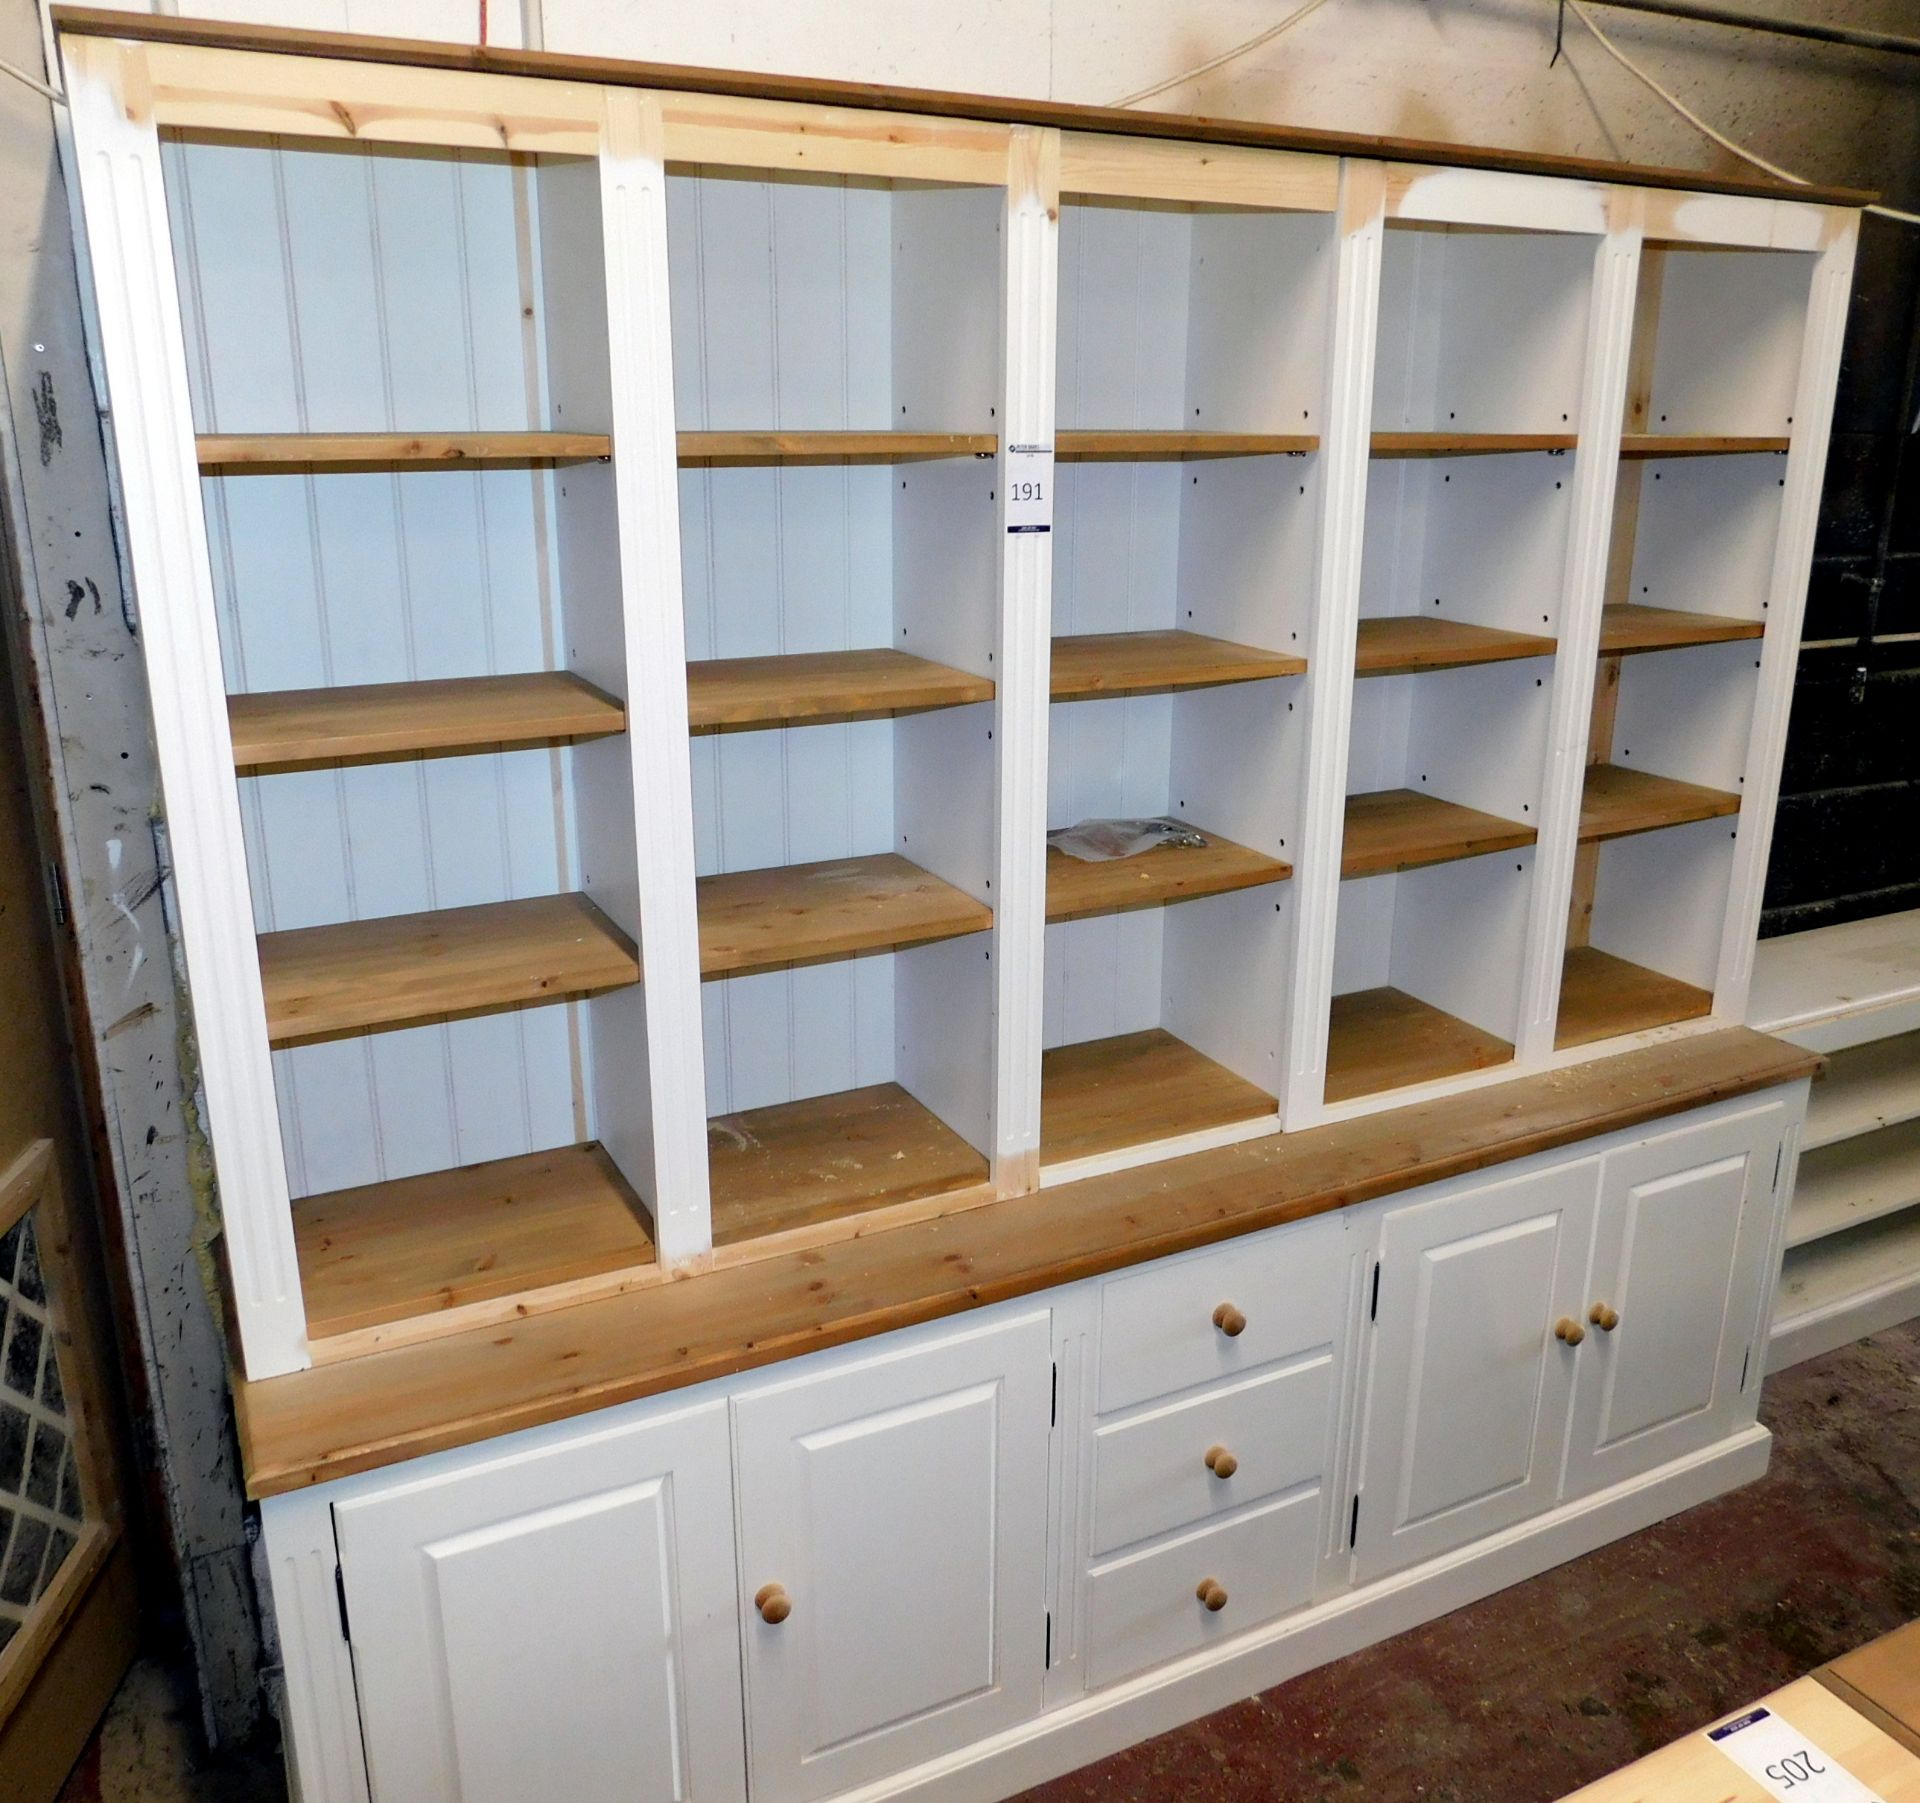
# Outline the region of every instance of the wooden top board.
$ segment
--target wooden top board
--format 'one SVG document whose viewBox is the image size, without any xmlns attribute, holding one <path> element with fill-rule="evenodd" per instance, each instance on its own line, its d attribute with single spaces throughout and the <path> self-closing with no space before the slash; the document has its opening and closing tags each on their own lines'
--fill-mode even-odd
<svg viewBox="0 0 1920 1803">
<path fill-rule="evenodd" d="M 1627 603 L 1613 603 L 1603 607 L 1599 651 L 1602 656 L 1634 654 L 1698 645 L 1761 638 L 1765 622 Z"/>
<path fill-rule="evenodd" d="M 1349 795 L 1346 802 L 1341 871 L 1343 879 L 1382 874 L 1532 845 L 1538 836 L 1534 827 L 1457 804 L 1425 792 L 1405 788 Z"/>
<path fill-rule="evenodd" d="M 1574 434 L 1467 433 L 1444 431 L 1375 431 L 1371 436 L 1370 454 L 1377 458 L 1426 458 L 1459 456 L 1518 454 L 1574 450 L 1579 442 Z"/>
<path fill-rule="evenodd" d="M 1358 623 L 1355 671 L 1358 676 L 1395 675 L 1550 655 L 1556 651 L 1555 639 L 1422 614 L 1362 618 Z"/>
<path fill-rule="evenodd" d="M 249 1494 L 264 1496 L 743 1371 L 1428 1184 L 1805 1077 L 1819 1066 L 1816 1056 L 1737 1027 L 1297 1133 L 1263 1137 L 743 1266 L 711 1271 L 617 1297 L 234 1387 Z"/>
<path fill-rule="evenodd" d="M 1651 460 L 1677 457 L 1785 453 L 1790 449 L 1790 439 L 1785 436 L 1748 436 L 1650 433 L 1630 433 L 1622 435 L 1621 455 L 1626 458 Z"/>
<path fill-rule="evenodd" d="M 1829 1663 L 1813 1675 L 1827 1687 L 1913 1753 L 1920 1754 L 1920 1621 L 1916 1621 Z"/>
<path fill-rule="evenodd" d="M 1228 684 L 1304 673 L 1308 665 L 1303 657 L 1267 651 L 1179 629 L 1057 636 L 1051 646 L 1050 689 L 1053 700 L 1088 699 L 1114 695 L 1151 693 Z"/>
<path fill-rule="evenodd" d="M 1584 843 L 1613 838 L 1701 820 L 1738 814 L 1741 798 L 1736 794 L 1612 764 L 1590 765 L 1584 780 L 1579 837 Z"/>
<path fill-rule="evenodd" d="M 998 438 L 993 434 L 936 433 L 880 430 L 827 430 L 733 431 L 681 430 L 677 435 L 677 459 L 681 465 L 746 466 L 773 464 L 866 463 L 917 461 L 952 457 L 991 457 L 998 453 Z"/>
<path fill-rule="evenodd" d="M 197 459 L 202 472 L 237 474 L 306 469 L 356 469 L 398 467 L 473 467 L 494 464 L 595 461 L 611 455 L 611 441 L 606 435 L 533 431 L 424 433 L 386 432 L 344 433 L 202 434 L 197 439 Z"/>
<path fill-rule="evenodd" d="M 991 699 L 995 691 L 994 681 L 889 648 L 694 661 L 687 666 L 689 724 L 695 733 L 867 719 L 928 710 Z"/>
<path fill-rule="evenodd" d="M 1178 461 L 1310 453 L 1320 448 L 1318 434 L 1226 433 L 1213 431 L 1060 429 L 1055 434 L 1056 460 L 1063 462 L 1123 461 Z"/>
<path fill-rule="evenodd" d="M 311 56 L 683 92 L 708 93 L 1135 136 L 1588 179 L 1678 190 L 1755 195 L 1842 206 L 1864 206 L 1878 195 L 1854 189 L 1786 183 L 1753 175 L 1677 169 L 1490 146 L 1466 146 L 1427 140 L 1094 106 L 614 59 L 595 56 L 127 13 L 107 8 L 57 5 L 51 9 L 55 30 L 77 35 Z"/>
</svg>

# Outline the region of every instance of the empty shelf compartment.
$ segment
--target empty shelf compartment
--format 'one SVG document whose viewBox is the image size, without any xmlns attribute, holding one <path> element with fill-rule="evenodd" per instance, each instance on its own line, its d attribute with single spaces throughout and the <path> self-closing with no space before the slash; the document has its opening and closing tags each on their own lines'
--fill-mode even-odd
<svg viewBox="0 0 1920 1803">
<path fill-rule="evenodd" d="M 1276 1099 L 1163 1029 L 1153 1029 L 1059 1047 L 1042 1053 L 1042 1165 L 1055 1165 L 1270 1116 L 1277 1112 Z"/>
<path fill-rule="evenodd" d="M 1801 1160 L 1789 1213 L 1786 1244 L 1791 1249 L 1912 1209 L 1920 1204 L 1920 1122 L 1910 1121 L 1806 1152 Z"/>
<path fill-rule="evenodd" d="M 1589 946 L 1568 948 L 1563 967 L 1555 1045 L 1562 1049 L 1710 1015 L 1714 1003 L 1711 992 Z"/>
<path fill-rule="evenodd" d="M 1331 1009 L 1325 1083 L 1325 1101 L 1335 1103 L 1502 1064 L 1514 1057 L 1512 1044 L 1395 987 L 1386 986 L 1334 996 Z"/>
</svg>

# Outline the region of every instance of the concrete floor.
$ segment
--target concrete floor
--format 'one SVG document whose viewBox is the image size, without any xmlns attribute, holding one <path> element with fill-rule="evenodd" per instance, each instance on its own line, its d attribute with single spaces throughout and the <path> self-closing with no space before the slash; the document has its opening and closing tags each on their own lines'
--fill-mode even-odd
<svg viewBox="0 0 1920 1803">
<path fill-rule="evenodd" d="M 1920 1613 L 1920 1321 L 1784 1373 L 1767 1383 L 1761 1414 L 1778 1438 L 1765 1480 L 1520 1586 L 1026 1794 L 1025 1803 L 1546 1803 Z M 279 1776 L 256 1756 L 203 1763 L 193 1756 L 188 1708 L 154 1665 L 137 1667 L 61 1803 L 275 1803 Z"/>
</svg>

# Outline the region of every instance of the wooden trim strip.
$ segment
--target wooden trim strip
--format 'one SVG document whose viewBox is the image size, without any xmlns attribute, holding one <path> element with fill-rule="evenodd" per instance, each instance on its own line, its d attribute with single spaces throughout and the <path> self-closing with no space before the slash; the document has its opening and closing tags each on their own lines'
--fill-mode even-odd
<svg viewBox="0 0 1920 1803">
<path fill-rule="evenodd" d="M 781 1361 L 1437 1182 L 1806 1077 L 1821 1065 L 1818 1056 L 1744 1028 L 1730 1028 L 1302 1132 L 1272 1135 L 743 1266 L 708 1271 L 630 1294 L 263 1381 L 236 1381 L 236 1406 L 249 1494 L 260 1498 Z"/>
<path fill-rule="evenodd" d="M 67 35 L 316 57 L 691 93 L 704 93 L 1116 134 L 1132 138 L 1163 139 L 1630 183 L 1651 188 L 1756 196 L 1849 207 L 1865 206 L 1879 196 L 1850 188 L 1791 185 L 1766 179 L 1542 153 L 1201 117 L 623 60 L 579 55 L 128 13 L 105 8 L 56 5 L 52 10 L 54 29 Z"/>
</svg>

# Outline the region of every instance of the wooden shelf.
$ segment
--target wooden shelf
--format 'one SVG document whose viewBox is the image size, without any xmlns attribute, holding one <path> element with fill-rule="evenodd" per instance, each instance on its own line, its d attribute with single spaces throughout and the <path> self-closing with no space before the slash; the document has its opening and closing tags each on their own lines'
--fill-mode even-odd
<svg viewBox="0 0 1920 1803">
<path fill-rule="evenodd" d="M 1802 1151 L 1810 1151 L 1920 1118 L 1920 1033 L 1910 1033 L 1833 1052 L 1822 1080 L 1814 1086 L 1801 1139 Z"/>
<path fill-rule="evenodd" d="M 1594 842 L 1706 819 L 1738 814 L 1739 795 L 1609 764 L 1591 766 L 1585 778 L 1579 832 L 1581 842 Z"/>
<path fill-rule="evenodd" d="M 1179 461 L 1316 452 L 1320 443 L 1318 434 L 1278 434 L 1183 431 L 1135 431 L 1074 429 L 1055 432 L 1055 458 L 1061 462 L 1116 461 Z"/>
<path fill-rule="evenodd" d="M 1386 986 L 1334 996 L 1331 1006 L 1324 1099 L 1330 1104 L 1498 1065 L 1513 1059 L 1513 1045 L 1397 988 Z"/>
<path fill-rule="evenodd" d="M 1626 433 L 1621 439 L 1621 455 L 1625 458 L 1663 458 L 1692 456 L 1785 453 L 1791 448 L 1788 436 L 1747 436 Z"/>
<path fill-rule="evenodd" d="M 727 466 L 823 463 L 882 463 L 958 457 L 991 457 L 998 453 L 999 441 L 996 434 L 906 432 L 883 430 L 733 431 L 680 431 L 677 435 L 680 465 Z"/>
<path fill-rule="evenodd" d="M 1749 1010 L 1756 1027 L 1814 1050 L 1829 1053 L 1920 1030 L 1920 910 L 1910 910 L 1762 940 L 1756 952 Z"/>
<path fill-rule="evenodd" d="M 1563 967 L 1555 1045 L 1562 1049 L 1712 1014 L 1712 993 L 1589 946 L 1567 948 Z"/>
<path fill-rule="evenodd" d="M 1266 651 L 1187 631 L 1167 630 L 1056 637 L 1051 644 L 1051 696 L 1055 701 L 1189 689 L 1301 674 L 1308 668 L 1305 658 Z"/>
<path fill-rule="evenodd" d="M 1371 455 L 1376 458 L 1421 458 L 1562 451 L 1571 451 L 1577 447 L 1577 434 L 1542 434 L 1376 431 L 1371 435 Z"/>
<path fill-rule="evenodd" d="M 1537 837 L 1536 828 L 1446 801 L 1433 795 L 1407 788 L 1351 795 L 1346 799 L 1341 874 L 1344 879 L 1400 871 L 1533 845 Z"/>
<path fill-rule="evenodd" d="M 1363 677 L 1418 673 L 1426 671 L 1553 655 L 1557 644 L 1552 638 L 1416 614 L 1361 619 L 1358 624 L 1355 675 Z"/>
<path fill-rule="evenodd" d="M 992 909 L 895 853 L 707 876 L 697 884 L 702 977 L 712 978 L 902 948 L 984 930 L 992 924 Z"/>
<path fill-rule="evenodd" d="M 1196 826 L 1210 841 L 1205 847 L 1161 846 L 1133 857 L 1086 863 L 1049 846 L 1046 856 L 1046 919 L 1055 922 L 1161 905 L 1270 884 L 1292 876 L 1291 866 Z"/>
<path fill-rule="evenodd" d="M 1042 1166 L 1064 1164 L 1136 1146 L 1271 1116 L 1278 1111 L 1274 1098 L 1164 1030 L 1154 1029 L 1047 1050 L 1042 1056 Z"/>
<path fill-rule="evenodd" d="M 459 755 L 608 736 L 626 729 L 623 704 L 569 671 L 242 694 L 229 697 L 229 716 L 236 770 L 252 774 L 435 755 Z"/>
<path fill-rule="evenodd" d="M 718 1254 L 753 1242 L 763 1249 L 801 1237 L 808 1245 L 848 1236 L 882 1209 L 888 1225 L 898 1225 L 909 1214 L 933 1213 L 993 1197 L 987 1159 L 898 1085 L 885 1084 L 716 1117 L 707 1124 L 714 1246 Z M 909 1204 L 938 1204 L 910 1212 Z"/>
<path fill-rule="evenodd" d="M 565 894 L 267 933 L 258 942 L 270 1041 L 285 1046 L 563 1000 L 629 984 L 640 976 L 634 945 L 583 895 Z"/>
<path fill-rule="evenodd" d="M 1920 1206 L 1920 1123 L 1911 1121 L 1805 1153 L 1801 1162 L 1792 1199 L 1785 1243 L 1790 1248 L 1801 1246 Z"/>
<path fill-rule="evenodd" d="M 293 1203 L 294 1234 L 310 1337 L 318 1360 L 370 1349 L 341 1342 L 421 1317 L 428 1332 L 475 1324 L 489 1303 L 507 1303 L 502 1319 L 519 1312 L 524 1293 L 566 1285 L 566 1301 L 618 1292 L 606 1279 L 624 1273 L 627 1288 L 659 1274 L 647 1211 L 599 1145 L 590 1143 L 308 1197 Z M 380 1335 L 381 1344 L 397 1344 L 419 1333 Z"/>
<path fill-rule="evenodd" d="M 697 661 L 687 667 L 689 718 L 694 733 L 881 717 L 929 710 L 992 699 L 994 681 L 895 650 L 878 649 Z"/>
<path fill-rule="evenodd" d="M 202 434 L 196 441 L 201 472 L 231 474 L 296 469 L 354 469 L 404 467 L 471 467 L 488 465 L 595 461 L 611 456 L 611 438 L 603 434 L 522 431 L 518 432 L 388 433 Z"/>
<path fill-rule="evenodd" d="M 1618 602 L 1603 607 L 1599 651 L 1602 656 L 1635 654 L 1716 643 L 1757 639 L 1764 635 L 1764 622 Z"/>
</svg>

